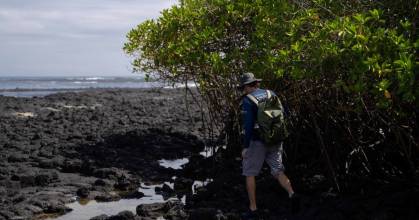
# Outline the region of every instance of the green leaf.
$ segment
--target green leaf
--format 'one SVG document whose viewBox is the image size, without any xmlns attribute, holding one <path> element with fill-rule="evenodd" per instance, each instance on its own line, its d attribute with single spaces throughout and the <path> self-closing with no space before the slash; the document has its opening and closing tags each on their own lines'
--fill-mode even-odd
<svg viewBox="0 0 419 220">
<path fill-rule="evenodd" d="M 412 24 L 410 21 L 406 20 L 402 21 L 400 21 L 400 23 L 405 30 L 409 30 Z"/>
<path fill-rule="evenodd" d="M 414 47 L 417 49 L 419 49 L 419 40 L 418 38 L 414 44 Z"/>
<path fill-rule="evenodd" d="M 384 79 L 380 81 L 377 87 L 378 87 L 379 91 L 385 91 L 389 88 L 390 84 L 391 84 L 389 80 L 385 79 Z"/>
<path fill-rule="evenodd" d="M 382 12 L 383 11 L 376 9 L 371 10 L 369 11 L 372 18 L 376 20 L 379 20 L 381 16 Z"/>
<path fill-rule="evenodd" d="M 283 77 L 285 73 L 285 70 L 283 69 L 278 69 L 276 72 L 276 76 L 279 77 Z"/>
<path fill-rule="evenodd" d="M 300 41 L 296 41 L 295 43 L 291 45 L 291 49 L 295 51 L 295 52 L 299 52 L 301 48 L 301 46 L 299 42 Z"/>
</svg>

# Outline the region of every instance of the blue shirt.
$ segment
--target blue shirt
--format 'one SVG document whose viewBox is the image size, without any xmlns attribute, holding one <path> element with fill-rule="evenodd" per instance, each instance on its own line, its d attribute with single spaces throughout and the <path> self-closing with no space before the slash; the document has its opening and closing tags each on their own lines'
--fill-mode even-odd
<svg viewBox="0 0 419 220">
<path fill-rule="evenodd" d="M 257 116 L 257 112 L 258 110 L 257 105 L 246 96 L 244 96 L 242 103 L 243 122 L 244 134 L 244 148 L 248 148 L 251 140 L 257 140 L 260 138 L 255 134 L 254 127 L 256 122 Z M 267 98 L 267 94 L 266 90 L 262 89 L 258 89 L 251 93 L 252 97 L 253 96 L 259 101 L 261 101 Z M 275 95 L 272 91 L 271 92 L 272 95 Z"/>
</svg>

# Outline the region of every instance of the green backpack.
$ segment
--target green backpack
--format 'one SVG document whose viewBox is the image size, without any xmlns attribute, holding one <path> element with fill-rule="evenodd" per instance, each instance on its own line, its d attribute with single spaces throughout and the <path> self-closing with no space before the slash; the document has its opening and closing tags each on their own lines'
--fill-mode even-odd
<svg viewBox="0 0 419 220">
<path fill-rule="evenodd" d="M 262 101 L 258 101 L 253 95 L 249 94 L 247 96 L 250 100 L 256 104 L 258 108 L 257 117 L 257 121 L 255 127 L 258 131 L 259 136 L 264 142 L 267 147 L 278 146 L 279 143 L 284 140 L 289 136 L 289 132 L 287 128 L 287 121 L 285 117 L 284 110 L 283 106 L 278 96 L 272 94 L 270 90 L 266 90 L 267 94 L 267 98 Z"/>
</svg>

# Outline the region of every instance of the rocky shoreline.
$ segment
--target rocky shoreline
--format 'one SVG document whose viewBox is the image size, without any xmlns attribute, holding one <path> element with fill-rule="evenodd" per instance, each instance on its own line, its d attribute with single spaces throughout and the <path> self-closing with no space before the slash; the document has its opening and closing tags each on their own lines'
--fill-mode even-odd
<svg viewBox="0 0 419 220">
<path fill-rule="evenodd" d="M 18 98 L 0 96 L 0 156 L 1 160 L 0 177 L 0 219 L 30 219 L 47 214 L 62 214 L 71 211 L 64 205 L 75 200 L 75 194 L 80 198 L 101 201 L 114 201 L 123 198 L 137 198 L 143 196 L 136 190 L 140 183 L 148 181 L 159 182 L 168 180 L 180 171 L 159 166 L 158 159 L 173 159 L 187 157 L 199 153 L 204 147 L 199 130 L 201 125 L 199 116 L 192 118 L 188 115 L 199 115 L 199 109 L 191 101 L 188 114 L 185 108 L 184 90 L 168 89 L 115 89 L 82 92 L 58 93 L 44 97 Z"/>
<path fill-rule="evenodd" d="M 246 208 L 247 200 L 243 179 L 240 175 L 240 157 L 224 159 L 225 149 L 221 148 L 212 156 L 207 158 L 202 155 L 205 140 L 203 136 L 200 110 L 190 97 L 186 101 L 183 89 L 111 89 L 80 92 L 59 93 L 44 97 L 18 98 L 0 96 L 0 219 L 49 219 L 71 212 L 68 204 L 77 201 L 81 204 L 90 201 L 102 202 L 121 201 L 125 199 L 140 199 L 146 196 L 139 188 L 146 184 L 161 184 L 152 190 L 166 199 L 162 202 L 136 205 L 134 210 L 128 210 L 108 216 L 104 215 L 82 218 L 100 220 L 163 219 L 236 220 Z M 416 184 L 406 185 L 353 181 L 354 187 L 363 192 L 337 194 L 323 175 L 311 173 L 308 167 L 293 167 L 289 174 L 297 190 L 303 195 L 300 214 L 292 215 L 287 195 L 270 176 L 266 167 L 257 179 L 259 208 L 265 219 L 417 219 L 419 211 L 416 207 L 419 201 L 419 188 Z M 187 158 L 187 162 L 180 170 L 162 166 L 158 160 L 169 160 Z M 195 180 L 206 182 L 206 186 L 191 190 Z"/>
</svg>

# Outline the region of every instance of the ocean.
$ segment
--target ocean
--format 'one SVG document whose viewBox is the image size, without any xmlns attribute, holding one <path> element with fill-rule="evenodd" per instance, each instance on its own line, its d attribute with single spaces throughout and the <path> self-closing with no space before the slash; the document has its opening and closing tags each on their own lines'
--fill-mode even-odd
<svg viewBox="0 0 419 220">
<path fill-rule="evenodd" d="M 6 96 L 23 97 L 44 96 L 55 93 L 73 91 L 82 91 L 90 89 L 103 88 L 146 88 L 165 87 L 163 83 L 154 81 L 150 82 L 146 81 L 143 76 L 117 77 L 4 77 L 0 76 L 0 95 Z"/>
</svg>

